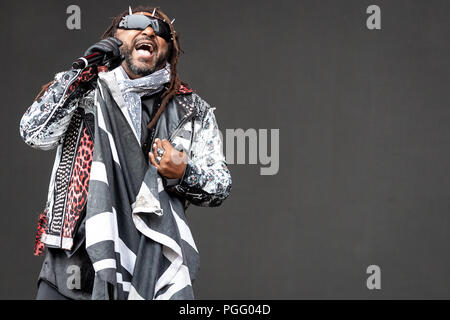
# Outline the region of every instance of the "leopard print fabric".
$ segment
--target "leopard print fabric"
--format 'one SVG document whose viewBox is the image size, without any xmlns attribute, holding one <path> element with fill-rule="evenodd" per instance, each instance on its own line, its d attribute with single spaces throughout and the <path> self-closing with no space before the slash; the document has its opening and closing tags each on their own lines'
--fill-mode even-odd
<svg viewBox="0 0 450 320">
<path fill-rule="evenodd" d="M 34 255 L 39 256 L 43 253 L 45 248 L 45 244 L 41 241 L 42 233 L 43 235 L 46 231 L 48 219 L 47 218 L 47 211 L 45 211 L 39 215 L 39 217 L 37 231 L 35 239 L 34 251 Z"/>
<path fill-rule="evenodd" d="M 93 143 L 92 139 L 88 133 L 86 126 L 82 132 L 78 148 L 72 173 L 67 195 L 67 199 L 65 211 L 65 216 L 63 230 L 63 238 L 73 238 L 76 225 L 85 206 L 87 201 L 90 172 L 93 158 Z"/>
</svg>

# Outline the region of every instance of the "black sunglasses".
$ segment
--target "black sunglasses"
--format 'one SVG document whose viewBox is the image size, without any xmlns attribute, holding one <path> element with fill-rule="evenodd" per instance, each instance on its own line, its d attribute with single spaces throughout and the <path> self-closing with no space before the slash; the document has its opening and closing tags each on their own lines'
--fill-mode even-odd
<svg viewBox="0 0 450 320">
<path fill-rule="evenodd" d="M 117 28 L 125 29 L 130 30 L 128 29 L 144 30 L 149 26 L 152 28 L 156 35 L 161 37 L 168 42 L 170 42 L 172 38 L 169 25 L 165 22 L 159 19 L 151 17 L 141 14 L 135 14 L 131 15 L 128 15 L 122 18 Z"/>
</svg>

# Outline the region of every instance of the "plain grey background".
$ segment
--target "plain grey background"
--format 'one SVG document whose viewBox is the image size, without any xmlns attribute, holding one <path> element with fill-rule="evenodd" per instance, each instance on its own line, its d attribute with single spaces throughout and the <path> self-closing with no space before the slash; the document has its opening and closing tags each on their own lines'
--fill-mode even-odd
<svg viewBox="0 0 450 320">
<path fill-rule="evenodd" d="M 43 83 L 52 79 L 55 73 L 69 68 L 73 60 L 98 39 L 113 17 L 130 5 L 157 4 L 175 21 L 184 51 L 179 67 L 182 78 L 215 108 L 220 130 L 237 128 L 280 129 L 280 170 L 276 176 L 260 176 L 260 165 L 230 165 L 233 181 L 232 195 L 218 208 L 190 207 L 187 214 L 202 260 L 196 291 L 199 299 L 352 299 L 450 298 L 450 178 L 449 33 L 450 1 L 383 1 L 379 0 L 329 1 L 128 1 L 9 1 L 1 1 L 1 175 L 1 231 L 0 299 L 33 299 L 42 259 L 32 255 L 37 219 L 44 206 L 54 153 L 34 150 L 22 143 L 18 128 L 20 119 Z M 71 3 L 81 6 L 81 31 L 71 31 L 66 28 L 66 9 Z M 366 8 L 372 4 L 380 5 L 382 29 L 375 31 L 366 29 Z M 371 263 L 381 267 L 381 290 L 368 290 L 366 269 Z"/>
</svg>

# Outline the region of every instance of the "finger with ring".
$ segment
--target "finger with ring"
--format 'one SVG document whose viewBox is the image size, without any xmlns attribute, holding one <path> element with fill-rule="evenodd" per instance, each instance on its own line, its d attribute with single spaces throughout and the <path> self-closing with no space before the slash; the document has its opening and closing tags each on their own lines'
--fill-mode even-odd
<svg viewBox="0 0 450 320">
<path fill-rule="evenodd" d="M 156 150 L 159 157 L 162 157 L 164 154 L 164 150 L 160 148 L 156 148 L 158 149 Z"/>
</svg>

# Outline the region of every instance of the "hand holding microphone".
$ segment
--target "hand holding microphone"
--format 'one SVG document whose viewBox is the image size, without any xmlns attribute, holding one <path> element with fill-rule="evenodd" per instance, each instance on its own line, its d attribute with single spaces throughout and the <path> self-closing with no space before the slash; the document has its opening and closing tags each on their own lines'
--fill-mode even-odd
<svg viewBox="0 0 450 320">
<path fill-rule="evenodd" d="M 83 69 L 91 65 L 104 66 L 108 67 L 110 69 L 117 67 L 121 63 L 124 58 L 120 51 L 120 47 L 123 43 L 118 39 L 113 37 L 109 37 L 100 41 L 88 48 L 84 54 L 84 57 L 81 57 L 75 61 L 72 65 L 73 69 Z"/>
</svg>

